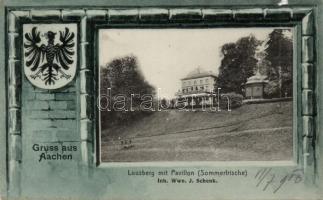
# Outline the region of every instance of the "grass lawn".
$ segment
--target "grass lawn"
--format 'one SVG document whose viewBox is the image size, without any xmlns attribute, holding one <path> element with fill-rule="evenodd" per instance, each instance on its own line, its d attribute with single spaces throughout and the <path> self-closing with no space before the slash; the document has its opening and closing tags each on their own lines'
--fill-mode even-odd
<svg viewBox="0 0 323 200">
<path fill-rule="evenodd" d="M 292 102 L 276 102 L 274 103 L 252 104 L 245 105 L 230 112 L 224 110 L 216 112 L 190 112 L 174 110 L 155 112 L 150 115 L 125 126 L 114 127 L 106 130 L 102 130 L 102 141 L 101 150 L 102 160 L 107 162 L 164 161 L 235 161 L 247 160 L 249 161 L 272 160 L 292 160 L 293 141 L 292 136 Z M 130 148 L 124 148 L 125 145 L 121 145 L 118 138 L 131 140 L 132 144 Z"/>
</svg>

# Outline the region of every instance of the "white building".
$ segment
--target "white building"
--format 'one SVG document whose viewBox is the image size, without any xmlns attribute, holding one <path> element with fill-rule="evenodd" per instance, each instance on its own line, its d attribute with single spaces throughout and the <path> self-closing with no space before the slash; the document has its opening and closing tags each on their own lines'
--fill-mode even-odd
<svg viewBox="0 0 323 200">
<path fill-rule="evenodd" d="M 214 92 L 214 86 L 216 82 L 216 75 L 211 71 L 207 71 L 200 68 L 196 68 L 196 69 L 192 71 L 185 77 L 181 79 L 181 88 L 176 94 L 177 99 L 185 99 L 187 100 L 185 104 L 186 105 L 208 105 L 212 104 L 212 102 L 211 93 Z"/>
</svg>

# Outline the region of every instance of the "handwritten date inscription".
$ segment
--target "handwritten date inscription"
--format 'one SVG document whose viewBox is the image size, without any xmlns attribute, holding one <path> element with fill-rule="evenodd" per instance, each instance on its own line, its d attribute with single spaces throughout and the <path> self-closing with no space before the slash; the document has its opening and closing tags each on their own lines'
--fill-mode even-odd
<svg viewBox="0 0 323 200">
<path fill-rule="evenodd" d="M 262 188 L 263 192 L 269 189 L 272 189 L 273 193 L 275 193 L 279 191 L 284 185 L 289 184 L 297 184 L 303 181 L 303 170 L 299 169 L 296 169 L 289 173 L 283 175 L 279 175 L 273 172 L 271 168 L 263 168 L 259 170 L 258 170 L 254 178 L 255 178 L 256 182 L 256 187 Z"/>
</svg>

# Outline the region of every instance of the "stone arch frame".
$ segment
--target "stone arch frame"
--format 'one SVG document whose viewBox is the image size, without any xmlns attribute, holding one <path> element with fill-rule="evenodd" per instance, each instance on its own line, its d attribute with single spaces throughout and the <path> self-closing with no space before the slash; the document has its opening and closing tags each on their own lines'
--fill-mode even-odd
<svg viewBox="0 0 323 200">
<path fill-rule="evenodd" d="M 315 144 L 316 140 L 315 129 L 316 112 L 315 87 L 316 56 L 315 51 L 315 9 L 310 7 L 256 8 L 203 8 L 199 7 L 185 8 L 179 7 L 177 8 L 115 8 L 97 9 L 93 8 L 71 9 L 41 9 L 37 10 L 28 8 L 7 8 L 6 12 L 7 20 L 6 35 L 7 43 L 6 62 L 8 111 L 7 130 L 8 158 L 7 162 L 8 168 L 8 190 L 12 194 L 19 194 L 21 189 L 20 184 L 22 160 L 22 151 L 21 112 L 21 48 L 19 44 L 20 37 L 19 30 L 24 22 L 55 21 L 59 22 L 72 21 L 79 24 L 80 41 L 79 46 L 79 124 L 82 161 L 86 166 L 93 167 L 99 163 L 98 138 L 95 139 L 98 118 L 94 111 L 95 105 L 96 88 L 95 75 L 97 75 L 95 62 L 91 61 L 97 56 L 91 54 L 95 41 L 93 32 L 87 28 L 99 23 L 108 24 L 138 25 L 142 24 L 153 25 L 178 25 L 182 23 L 194 24 L 199 23 L 211 23 L 219 25 L 236 24 L 247 24 L 251 22 L 260 25 L 266 23 L 275 24 L 288 23 L 296 27 L 297 33 L 297 45 L 301 47 L 297 52 L 296 69 L 294 81 L 296 95 L 294 107 L 298 112 L 294 121 L 297 125 L 297 136 L 293 141 L 297 143 L 294 150 L 297 155 L 295 162 L 304 169 L 305 176 L 310 182 L 314 181 L 315 169 Z"/>
</svg>

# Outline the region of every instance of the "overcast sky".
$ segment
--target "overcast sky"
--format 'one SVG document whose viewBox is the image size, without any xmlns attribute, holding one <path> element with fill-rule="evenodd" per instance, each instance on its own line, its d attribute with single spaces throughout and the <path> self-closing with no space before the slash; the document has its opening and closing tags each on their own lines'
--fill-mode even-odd
<svg viewBox="0 0 323 200">
<path fill-rule="evenodd" d="M 265 40 L 274 28 L 207 28 L 203 29 L 101 29 L 99 32 L 99 60 L 100 66 L 104 66 L 109 62 L 116 58 L 134 54 L 138 59 L 140 68 L 148 82 L 156 88 L 160 88 L 160 96 L 164 96 L 168 98 L 174 97 L 175 92 L 180 89 L 180 79 L 184 77 L 191 71 L 198 67 L 218 74 L 218 69 L 222 58 L 220 54 L 220 50 L 222 45 L 229 42 L 236 42 L 239 38 L 253 34 L 258 40 Z"/>
</svg>

